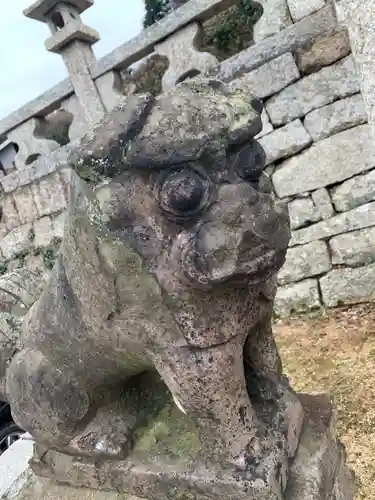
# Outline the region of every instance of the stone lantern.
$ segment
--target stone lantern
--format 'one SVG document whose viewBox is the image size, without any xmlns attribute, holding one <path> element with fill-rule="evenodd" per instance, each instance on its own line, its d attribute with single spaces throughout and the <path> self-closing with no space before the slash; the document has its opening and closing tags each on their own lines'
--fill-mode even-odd
<svg viewBox="0 0 375 500">
<path fill-rule="evenodd" d="M 67 3 L 57 0 L 38 0 L 23 12 L 25 16 L 47 24 L 52 34 L 45 42 L 47 50 L 60 54 L 65 62 L 76 96 L 89 124 L 93 124 L 100 120 L 105 111 L 100 95 L 90 73 L 90 67 L 96 60 L 91 46 L 100 39 L 98 32 L 82 22 L 80 14 L 93 5 L 94 0 L 71 0 Z"/>
</svg>

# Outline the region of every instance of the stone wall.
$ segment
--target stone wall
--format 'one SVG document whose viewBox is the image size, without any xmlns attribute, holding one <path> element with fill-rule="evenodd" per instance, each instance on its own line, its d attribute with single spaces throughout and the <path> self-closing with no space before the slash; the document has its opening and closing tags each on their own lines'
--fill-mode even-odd
<svg viewBox="0 0 375 500">
<path fill-rule="evenodd" d="M 338 25 L 329 1 L 320 0 L 263 0 L 264 15 L 255 27 L 254 36 L 257 43 L 239 54 L 221 63 L 215 75 L 234 86 L 245 86 L 264 101 L 263 128 L 259 139 L 267 154 L 267 172 L 272 179 L 276 198 L 281 203 L 288 203 L 292 230 L 292 237 L 286 263 L 280 273 L 276 309 L 279 316 L 323 306 L 331 307 L 375 299 L 375 158 L 355 64 L 351 55 L 347 31 Z M 0 225 L 0 270 L 4 279 L 21 268 L 44 276 L 51 265 L 62 234 L 64 212 L 66 205 L 66 177 L 57 171 L 65 160 L 65 149 L 61 148 L 53 153 L 56 157 L 54 170 L 50 167 L 53 163 L 42 158 L 26 168 L 0 179 L 3 190 L 1 202 L 2 214 Z"/>
<path fill-rule="evenodd" d="M 356 68 L 351 54 L 347 31 L 338 26 L 323 36 L 282 55 L 249 73 L 233 83 L 240 86 L 246 84 L 264 101 L 264 128 L 259 139 L 267 154 L 267 172 L 271 177 L 278 202 L 288 204 L 292 231 L 292 237 L 286 263 L 280 273 L 275 313 L 280 316 L 324 306 L 328 307 L 374 300 L 375 293 L 375 155 Z M 294 20 L 301 8 L 309 8 L 315 3 L 323 7 L 325 2 L 288 0 L 289 12 Z M 279 7 L 283 13 L 286 2 L 280 1 Z"/>
<path fill-rule="evenodd" d="M 23 317 L 40 295 L 53 265 L 57 250 L 61 241 L 64 224 L 64 211 L 66 207 L 66 186 L 60 173 L 56 172 L 48 176 L 6 194 L 0 196 L 1 215 L 0 226 L 0 401 L 5 399 L 4 377 L 7 366 L 18 348 L 19 338 Z"/>
</svg>

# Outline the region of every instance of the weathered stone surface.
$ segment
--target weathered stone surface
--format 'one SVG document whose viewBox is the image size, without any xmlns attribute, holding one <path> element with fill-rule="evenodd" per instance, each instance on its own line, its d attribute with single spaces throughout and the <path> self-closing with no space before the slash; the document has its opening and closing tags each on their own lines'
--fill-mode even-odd
<svg viewBox="0 0 375 500">
<path fill-rule="evenodd" d="M 45 265 L 43 260 L 43 256 L 39 254 L 35 255 L 32 253 L 26 256 L 24 260 L 24 265 L 25 269 L 35 272 L 41 273 L 46 271 Z"/>
<path fill-rule="evenodd" d="M 43 130 L 45 130 L 45 122 L 44 118 L 34 117 L 26 121 L 7 133 L 7 138 L 19 146 L 18 151 L 14 159 L 15 164 L 18 169 L 24 169 L 39 156 L 48 156 L 50 153 L 59 148 L 59 144 L 55 141 L 43 137 Z"/>
<path fill-rule="evenodd" d="M 6 228 L 6 232 L 10 231 L 15 228 L 21 224 L 16 206 L 15 201 L 12 195 L 8 195 L 10 196 L 5 196 L 2 202 L 2 221 Z"/>
<path fill-rule="evenodd" d="M 32 475 L 29 479 L 25 481 L 25 487 L 17 499 L 13 496 L 9 495 L 5 496 L 3 500 L 35 500 L 39 499 L 48 500 L 147 500 L 137 497 L 123 494 L 112 491 L 108 492 L 101 491 L 88 488 L 75 488 L 65 485 L 61 485 L 52 480 L 45 479 Z"/>
<path fill-rule="evenodd" d="M 5 381 L 6 371 L 13 357 L 19 348 L 20 333 L 24 316 L 35 301 L 39 298 L 46 279 L 42 272 L 31 272 L 24 268 L 19 268 L 0 277 L 0 399 L 3 401 L 7 399 L 5 395 Z"/>
<path fill-rule="evenodd" d="M 25 269 L 18 269 L 4 275 L 0 278 L 0 310 L 2 311 L 19 317 L 23 316 L 28 309 L 39 297 L 44 285 L 43 278 L 42 276 L 31 272 Z"/>
<path fill-rule="evenodd" d="M 348 33 L 346 29 L 341 28 L 331 33 L 321 36 L 312 42 L 297 49 L 295 54 L 297 63 L 299 68 L 303 73 L 308 74 L 317 71 L 323 67 L 329 65 L 350 54 L 350 45 Z"/>
<path fill-rule="evenodd" d="M 308 243 L 308 242 L 320 239 L 326 239 L 335 235 L 373 226 L 375 225 L 375 202 L 362 205 L 350 211 L 339 214 L 327 220 L 319 222 L 311 226 L 297 230 L 292 233 L 291 246 Z"/>
<path fill-rule="evenodd" d="M 303 279 L 320 275 L 329 271 L 332 267 L 326 243 L 321 241 L 317 241 L 308 244 L 288 249 L 285 263 L 278 275 L 278 282 L 282 285 L 299 281 Z"/>
<path fill-rule="evenodd" d="M 277 316 L 289 316 L 291 313 L 302 312 L 319 307 L 321 305 L 317 279 L 306 279 L 306 280 L 286 286 L 278 287 L 275 302 L 275 306 L 274 311 Z"/>
<path fill-rule="evenodd" d="M 322 188 L 316 191 L 311 194 L 316 210 L 319 215 L 321 219 L 328 219 L 334 215 L 334 210 L 332 205 L 330 196 L 328 191 L 326 188 Z"/>
<path fill-rule="evenodd" d="M 287 27 L 292 24 L 292 19 L 291 19 L 286 0 L 262 0 L 263 14 L 254 27 L 254 41 L 257 43 L 270 36 L 283 30 Z"/>
<path fill-rule="evenodd" d="M 91 74 L 94 79 L 117 67 L 129 67 L 135 62 L 152 53 L 155 45 L 164 40 L 187 25 L 196 21 L 202 23 L 210 19 L 215 15 L 226 9 L 232 5 L 232 0 L 191 0 L 185 3 L 181 7 L 164 18 L 162 23 L 156 23 L 145 31 L 140 32 L 137 36 L 126 42 L 108 54 L 97 61 L 92 65 Z"/>
<path fill-rule="evenodd" d="M 169 64 L 167 69 L 162 78 L 162 86 L 164 91 L 169 90 L 185 77 L 190 74 L 205 73 L 219 65 L 219 61 L 215 56 L 208 52 L 200 51 L 196 41 L 203 36 L 203 29 L 200 23 L 194 21 L 173 34 L 160 43 L 156 44 L 154 49 L 156 54 L 167 57 Z"/>
<path fill-rule="evenodd" d="M 20 497 L 22 489 L 27 485 L 31 475 L 31 472 L 28 466 L 28 463 L 32 456 L 33 450 L 33 442 L 22 438 L 18 440 L 0 456 L 0 494 L 2 499 L 6 498 L 16 500 Z"/>
<path fill-rule="evenodd" d="M 312 200 L 308 197 L 293 200 L 288 203 L 288 207 L 291 227 L 291 229 L 297 229 L 317 221 L 321 219 Z"/>
<path fill-rule="evenodd" d="M 284 261 L 290 236 L 286 210 L 274 203 L 269 180 L 263 174 L 265 155 L 254 137 L 260 130 L 260 100 L 250 99 L 247 91 L 231 91 L 219 81 L 199 79 L 186 81 L 154 99 L 129 100 L 104 118 L 77 146 L 70 192 L 66 231 L 48 286 L 29 314 L 23 333 L 22 349 L 15 355 L 7 373 L 7 391 L 15 420 L 33 436 L 37 443 L 32 468 L 42 475 L 62 457 L 70 485 L 86 479 L 95 488 L 130 490 L 136 476 L 144 485 L 137 493 L 151 492 L 155 498 L 165 498 L 169 479 L 141 464 L 152 464 L 153 424 L 167 429 L 154 456 L 182 457 L 178 432 L 188 435 L 188 449 L 181 462 L 181 475 L 172 479 L 185 488 L 188 470 L 196 471 L 189 493 L 203 500 L 213 483 L 224 500 L 268 500 L 280 498 L 285 490 L 289 463 L 296 453 L 303 416 L 302 407 L 280 369 L 280 361 L 271 327 L 273 301 L 276 291 L 276 275 Z M 249 460 L 256 467 L 242 478 L 233 483 L 233 471 L 245 470 Z M 234 465 L 228 476 L 221 476 L 222 459 Z M 81 471 L 95 464 L 92 476 Z M 118 472 L 122 461 L 128 473 Z M 165 472 L 164 462 L 154 463 Z M 47 204 L 38 203 L 39 214 Z M 77 457 L 81 465 L 69 463 Z M 37 195 L 42 196 L 42 180 Z M 212 402 L 204 397 L 212 393 Z M 140 459 L 139 466 L 129 465 Z"/>
<path fill-rule="evenodd" d="M 335 100 L 340 99 L 359 92 L 360 89 L 358 77 L 354 63 L 353 58 L 350 56 L 330 66 L 323 68 L 319 71 L 303 78 L 269 99 L 266 104 L 266 108 L 271 120 L 274 125 L 279 126 L 305 115 L 314 109 L 327 105 Z"/>
<path fill-rule="evenodd" d="M 268 115 L 265 109 L 266 108 L 264 108 L 261 115 L 262 123 L 262 131 L 254 138 L 258 139 L 268 134 L 274 130 L 274 128 L 271 123 Z"/>
<path fill-rule="evenodd" d="M 307 423 L 314 423 L 304 429 L 301 437 L 298 455 L 291 468 L 293 474 L 290 479 L 285 500 L 316 500 L 320 499 L 341 500 L 350 500 L 355 497 L 356 489 L 354 474 L 346 464 L 346 455 L 343 445 L 336 437 L 336 419 L 332 404 L 332 398 L 328 395 L 323 393 L 315 395 L 301 394 L 299 395 L 305 411 L 305 419 Z"/>
<path fill-rule="evenodd" d="M 326 0 L 288 0 L 288 6 L 293 22 L 297 21 L 312 14 L 322 8 L 326 5 Z"/>
<path fill-rule="evenodd" d="M 63 185 L 60 177 L 58 173 L 54 173 L 42 179 L 38 182 L 32 184 L 31 188 L 34 196 L 34 200 L 39 214 L 41 217 L 47 215 L 66 209 L 66 202 Z"/>
<path fill-rule="evenodd" d="M 41 156 L 26 169 L 20 170 L 6 176 L 0 180 L 0 182 L 5 193 L 10 193 L 19 188 L 30 184 L 62 168 L 69 168 L 71 164 L 75 159 L 72 154 L 74 144 L 71 143 L 54 151 L 48 156 Z"/>
<path fill-rule="evenodd" d="M 345 450 L 336 435 L 336 420 L 329 395 L 323 394 L 298 394 L 304 409 L 304 424 L 297 454 L 291 466 L 292 473 L 288 479 L 288 486 L 284 496 L 285 500 L 320 500 L 324 499 L 337 500 L 352 500 L 355 494 L 355 483 L 352 471 L 346 465 Z M 146 499 L 165 500 L 167 491 L 169 499 L 193 498 L 197 500 L 220 497 L 226 500 L 239 498 L 233 490 L 228 496 L 227 476 L 235 484 L 233 477 L 226 470 L 220 472 L 220 482 L 214 480 L 208 469 L 199 464 L 192 476 L 190 471 L 185 472 L 185 461 L 180 459 L 175 467 L 173 461 L 163 469 L 160 455 L 157 460 L 150 460 L 150 464 L 141 474 L 134 468 L 129 471 L 124 463 L 112 463 L 107 468 L 107 476 L 116 474 L 121 479 L 130 474 L 131 490 L 136 492 L 139 497 L 135 497 L 113 491 L 101 492 L 86 488 L 76 488 L 61 486 L 54 482 L 32 476 L 18 500 L 139 500 Z M 80 483 L 87 484 L 89 477 L 95 474 L 95 469 L 83 462 L 76 461 L 72 458 L 65 460 L 55 453 L 56 463 L 51 462 L 50 451 L 46 456 L 46 462 L 51 471 L 56 470 L 55 476 L 65 482 L 70 473 L 77 477 L 73 467 L 80 469 L 82 479 Z M 99 461 L 96 471 L 96 481 L 103 476 L 103 466 Z M 260 497 L 253 497 L 250 491 L 250 495 L 242 494 L 240 498 L 254 500 Z M 156 474 L 158 470 L 164 470 L 163 474 Z M 7 497 L 3 500 L 15 500 Z"/>
<path fill-rule="evenodd" d="M 0 136 L 5 135 L 8 131 L 13 129 L 24 122 L 35 116 L 43 116 L 48 113 L 48 110 L 55 109 L 64 98 L 74 93 L 72 85 L 69 78 L 65 79 L 47 91 L 18 109 L 0 121 Z"/>
<path fill-rule="evenodd" d="M 276 192 L 280 198 L 318 189 L 347 179 L 355 175 L 373 168 L 375 164 L 375 149 L 371 139 L 371 131 L 369 125 L 365 124 L 352 129 L 341 132 L 316 143 L 312 147 L 296 156 L 285 161 L 273 175 L 273 181 Z"/>
<path fill-rule="evenodd" d="M 264 99 L 280 91 L 292 83 L 299 79 L 300 75 L 298 68 L 293 57 L 292 53 L 288 52 L 267 63 L 235 80 L 230 84 L 231 88 L 248 88 L 251 93 L 260 99 Z"/>
<path fill-rule="evenodd" d="M 225 60 L 221 64 L 216 75 L 221 80 L 227 82 L 261 66 L 263 64 L 286 52 L 294 51 L 301 46 L 312 42 L 323 35 L 337 27 L 337 21 L 332 4 L 314 14 L 290 26 L 281 32 L 274 35 Z"/>
<path fill-rule="evenodd" d="M 65 224 L 66 216 L 67 216 L 66 212 L 63 212 L 53 218 L 52 220 L 53 226 L 53 230 L 56 238 L 63 238 Z"/>
<path fill-rule="evenodd" d="M 358 206 L 374 200 L 375 198 L 375 169 L 370 172 L 362 175 L 359 175 L 345 182 L 339 186 L 332 189 L 331 192 L 331 196 L 336 210 L 340 212 L 349 210 Z"/>
<path fill-rule="evenodd" d="M 344 130 L 367 122 L 367 116 L 361 94 L 357 94 L 337 101 L 331 104 L 313 111 L 305 116 L 304 125 L 314 141 L 319 141 L 329 136 L 340 132 Z"/>
<path fill-rule="evenodd" d="M 339 235 L 333 238 L 328 242 L 331 250 L 332 262 L 334 264 L 354 266 L 359 265 L 369 264 L 375 261 L 375 228 L 368 228 L 361 230 Z"/>
<path fill-rule="evenodd" d="M 32 229 L 32 225 L 33 224 L 30 223 L 17 227 L 8 233 L 0 242 L 0 247 L 3 254 L 6 259 L 10 259 L 14 256 L 18 254 L 28 250 L 32 245 L 33 235 Z"/>
<path fill-rule="evenodd" d="M 35 235 L 34 240 L 34 245 L 36 248 L 43 247 L 47 246 L 51 244 L 55 235 L 54 229 L 51 218 L 49 216 L 45 216 L 35 222 L 33 226 Z"/>
<path fill-rule="evenodd" d="M 30 187 L 26 186 L 14 192 L 13 196 L 15 204 L 18 214 L 20 224 L 24 224 L 29 222 L 33 222 L 38 216 L 32 193 Z"/>
<path fill-rule="evenodd" d="M 343 304 L 352 304 L 375 300 L 375 263 L 370 265 L 356 268 L 338 269 L 334 269 L 325 276 L 320 279 L 320 284 L 323 301 L 326 306 L 333 307 Z"/>
<path fill-rule="evenodd" d="M 277 160 L 291 156 L 297 153 L 311 144 L 312 140 L 310 136 L 302 124 L 300 120 L 295 120 L 295 121 L 270 133 L 259 140 L 266 153 L 267 158 L 266 162 L 267 166 Z"/>
<path fill-rule="evenodd" d="M 0 313 L 0 385 L 0 396 L 4 401 L 4 386 L 6 371 L 12 358 L 16 352 L 22 324 L 22 316 L 14 315 L 8 312 L 1 310 Z M 10 305 L 8 305 L 11 299 L 10 296 L 6 297 L 6 293 L 2 290 L 0 298 L 1 304 L 1 309 L 3 309 L 3 304 L 8 297 L 8 303 L 6 303 L 6 308 L 11 309 Z"/>
<path fill-rule="evenodd" d="M 374 27 L 373 22 L 374 0 L 335 0 L 334 3 L 339 22 L 348 28 L 353 55 L 356 63 L 361 82 L 361 88 L 370 124 L 374 135 L 375 133 L 375 100 L 374 95 L 375 69 L 374 62 L 375 58 Z"/>
</svg>

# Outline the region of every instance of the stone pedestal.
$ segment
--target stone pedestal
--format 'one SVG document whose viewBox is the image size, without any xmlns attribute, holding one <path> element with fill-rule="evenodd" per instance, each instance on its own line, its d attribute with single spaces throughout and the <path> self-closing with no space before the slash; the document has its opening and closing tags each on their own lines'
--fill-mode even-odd
<svg viewBox="0 0 375 500">
<path fill-rule="evenodd" d="M 36 449 L 31 465 L 35 473 L 49 479 L 33 476 L 20 495 L 19 500 L 43 499 L 56 500 L 125 500 L 135 496 L 152 500 L 214 500 L 276 499 L 260 480 L 230 468 L 223 468 L 216 464 L 205 463 L 199 459 L 199 445 L 196 437 L 190 430 L 190 423 L 176 408 L 166 407 L 139 436 L 132 455 L 126 462 L 91 462 L 48 451 L 40 456 Z M 298 452 L 290 470 L 290 475 L 284 500 L 353 500 L 355 492 L 353 475 L 346 465 L 344 448 L 336 437 L 335 420 L 329 398 L 325 395 L 301 395 L 300 399 L 304 407 L 305 419 Z M 58 484 L 54 480 L 71 485 Z"/>
</svg>

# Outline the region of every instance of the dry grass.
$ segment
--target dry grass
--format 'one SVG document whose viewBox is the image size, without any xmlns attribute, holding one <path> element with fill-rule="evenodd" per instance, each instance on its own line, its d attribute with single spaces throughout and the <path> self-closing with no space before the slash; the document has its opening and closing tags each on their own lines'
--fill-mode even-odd
<svg viewBox="0 0 375 500">
<path fill-rule="evenodd" d="M 340 438 L 346 446 L 351 467 L 355 470 L 359 490 L 356 500 L 375 500 L 375 304 L 332 311 L 327 313 L 321 312 L 302 317 L 279 321 L 275 324 L 275 331 L 286 371 L 294 388 L 300 391 L 328 391 L 333 394 L 338 415 Z"/>
</svg>

